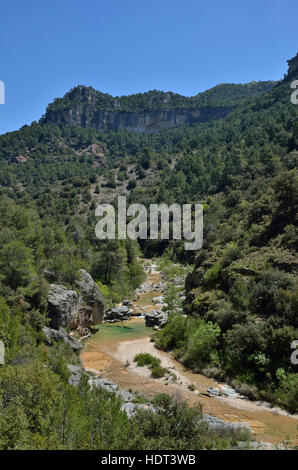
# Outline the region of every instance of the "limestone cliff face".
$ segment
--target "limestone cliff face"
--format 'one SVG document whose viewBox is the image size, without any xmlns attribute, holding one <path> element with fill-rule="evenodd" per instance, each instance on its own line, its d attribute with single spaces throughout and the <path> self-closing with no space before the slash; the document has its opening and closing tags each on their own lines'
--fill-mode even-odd
<svg viewBox="0 0 298 470">
<path fill-rule="evenodd" d="M 197 122 L 205 122 L 214 119 L 220 119 L 225 117 L 234 107 L 222 106 L 213 107 L 211 106 L 204 106 L 197 109 L 161 109 L 149 110 L 142 112 L 127 112 L 117 109 L 117 100 L 113 104 L 113 110 L 99 108 L 96 98 L 92 92 L 87 96 L 81 96 L 82 99 L 76 100 L 68 106 L 63 109 L 56 109 L 53 107 L 49 107 L 45 117 L 45 121 L 67 126 L 74 125 L 93 128 L 106 131 L 113 130 L 122 130 L 126 129 L 139 133 L 155 133 L 165 129 L 169 129 L 183 125 L 190 125 Z"/>
<path fill-rule="evenodd" d="M 287 76 L 288 79 L 298 79 L 298 52 L 295 57 L 287 61 L 289 66 Z"/>
<path fill-rule="evenodd" d="M 139 133 L 153 133 L 183 125 L 189 125 L 200 122 L 223 118 L 245 99 L 251 98 L 272 88 L 275 82 L 252 82 L 248 84 L 221 84 L 211 89 L 192 97 L 187 97 L 170 92 L 164 92 L 155 90 L 128 96 L 115 97 L 100 92 L 90 87 L 78 86 L 69 91 L 63 98 L 56 99 L 48 106 L 45 116 L 41 119 L 45 122 L 53 122 L 59 125 L 90 127 L 103 131 L 127 129 Z"/>
</svg>

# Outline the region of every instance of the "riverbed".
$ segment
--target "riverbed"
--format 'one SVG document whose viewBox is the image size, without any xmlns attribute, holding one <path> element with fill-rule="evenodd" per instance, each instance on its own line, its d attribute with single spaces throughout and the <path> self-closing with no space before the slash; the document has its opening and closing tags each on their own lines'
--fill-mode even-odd
<svg viewBox="0 0 298 470">
<path fill-rule="evenodd" d="M 144 318 L 132 317 L 130 320 L 111 324 L 106 323 L 99 325 L 98 330 L 88 341 L 81 355 L 82 365 L 96 374 L 111 380 L 121 388 L 152 398 L 155 394 L 164 392 L 174 396 L 179 396 L 191 405 L 199 403 L 203 406 L 203 412 L 215 416 L 228 422 L 240 422 L 249 423 L 255 440 L 277 444 L 289 439 L 293 443 L 298 444 L 297 433 L 298 415 L 294 416 L 278 408 L 271 408 L 267 405 L 241 398 L 213 397 L 208 396 L 207 389 L 221 386 L 215 380 L 193 372 L 172 358 L 170 354 L 156 349 L 153 343 L 150 339 L 154 329 L 145 326 Z M 175 382 L 167 379 L 152 379 L 150 370 L 146 367 L 138 367 L 134 361 L 135 354 L 146 352 L 150 353 L 161 360 L 161 365 L 176 375 Z M 153 271 L 147 275 L 146 283 L 149 287 L 133 304 L 134 310 L 139 312 L 145 305 L 146 311 L 153 309 L 152 297 L 160 295 L 160 293 L 150 290 L 151 285 L 160 281 L 162 277 L 158 271 Z"/>
</svg>

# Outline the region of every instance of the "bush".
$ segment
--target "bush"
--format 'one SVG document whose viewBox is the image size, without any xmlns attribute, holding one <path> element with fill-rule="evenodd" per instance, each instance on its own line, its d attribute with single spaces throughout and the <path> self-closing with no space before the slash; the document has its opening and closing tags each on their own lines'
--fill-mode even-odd
<svg viewBox="0 0 298 470">
<path fill-rule="evenodd" d="M 209 288 L 210 288 L 216 285 L 220 279 L 220 275 L 222 270 L 222 266 L 218 264 L 215 264 L 205 272 L 203 276 L 204 285 Z"/>
<path fill-rule="evenodd" d="M 167 351 L 171 350 L 175 348 L 183 348 L 183 344 L 185 340 L 186 335 L 186 331 L 187 319 L 178 313 L 174 315 L 170 315 L 168 322 L 161 330 L 157 332 L 155 336 L 156 346 L 161 349 Z"/>
<path fill-rule="evenodd" d="M 134 361 L 141 367 L 143 366 L 147 366 L 151 369 L 151 373 L 153 378 L 160 378 L 164 376 L 168 371 L 167 369 L 162 367 L 160 359 L 157 358 L 153 356 L 148 353 L 139 353 L 134 357 Z"/>
<path fill-rule="evenodd" d="M 167 369 L 162 367 L 159 365 L 158 365 L 151 368 L 151 373 L 153 378 L 160 378 L 164 376 L 168 371 Z"/>
<path fill-rule="evenodd" d="M 141 367 L 146 366 L 151 367 L 155 367 L 160 365 L 160 360 L 157 358 L 153 356 L 148 353 L 138 353 L 134 358 L 134 360 L 140 368 Z"/>
<path fill-rule="evenodd" d="M 196 369 L 200 369 L 210 360 L 212 352 L 214 352 L 217 345 L 217 339 L 220 334 L 220 329 L 219 325 L 208 322 L 207 323 L 200 319 L 194 319 L 190 318 L 187 324 L 188 334 L 185 351 L 181 360 L 187 365 Z"/>
</svg>

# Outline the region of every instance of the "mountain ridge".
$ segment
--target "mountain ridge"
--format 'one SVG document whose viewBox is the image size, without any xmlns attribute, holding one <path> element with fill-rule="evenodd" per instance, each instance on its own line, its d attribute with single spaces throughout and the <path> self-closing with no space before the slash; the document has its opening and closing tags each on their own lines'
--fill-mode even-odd
<svg viewBox="0 0 298 470">
<path fill-rule="evenodd" d="M 267 81 L 265 82 L 251 82 L 247 84 L 220 84 L 210 89 L 191 97 L 186 97 L 177 93 L 154 90 L 143 93 L 139 93 L 127 96 L 115 97 L 98 91 L 93 88 L 80 85 L 72 89 L 61 98 L 57 98 L 46 108 L 46 114 L 42 117 L 41 122 L 51 122 L 65 126 L 78 125 L 84 127 L 90 127 L 103 131 L 128 129 L 138 133 L 155 133 L 165 129 L 169 129 L 183 125 L 191 125 L 198 122 L 206 122 L 212 119 L 222 119 L 237 106 L 247 100 L 271 90 L 277 82 Z"/>
</svg>

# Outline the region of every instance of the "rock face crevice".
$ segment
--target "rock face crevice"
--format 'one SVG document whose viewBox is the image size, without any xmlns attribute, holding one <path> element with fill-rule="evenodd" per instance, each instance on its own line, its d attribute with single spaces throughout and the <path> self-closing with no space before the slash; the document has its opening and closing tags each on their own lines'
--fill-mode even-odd
<svg viewBox="0 0 298 470">
<path fill-rule="evenodd" d="M 48 293 L 48 313 L 50 320 L 50 326 L 55 329 L 64 328 L 70 328 L 77 329 L 81 335 L 86 335 L 92 325 L 102 323 L 105 310 L 105 300 L 98 286 L 87 271 L 82 269 L 78 271 L 74 284 L 76 290 L 69 289 L 63 285 L 51 284 Z"/>
</svg>

